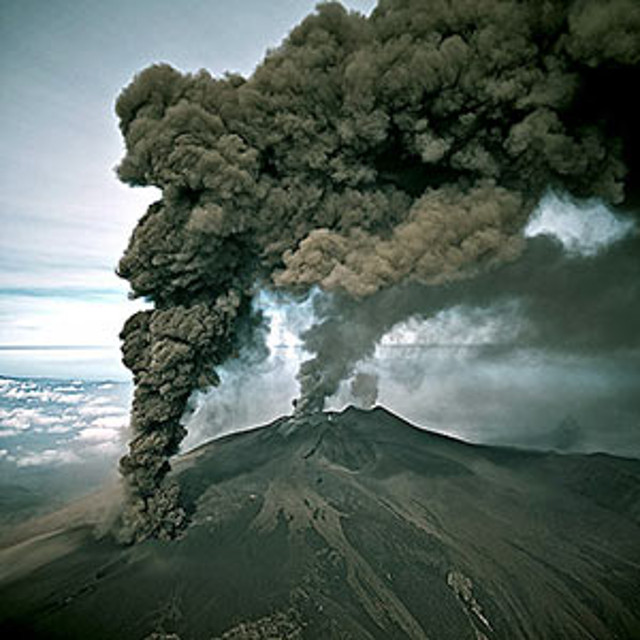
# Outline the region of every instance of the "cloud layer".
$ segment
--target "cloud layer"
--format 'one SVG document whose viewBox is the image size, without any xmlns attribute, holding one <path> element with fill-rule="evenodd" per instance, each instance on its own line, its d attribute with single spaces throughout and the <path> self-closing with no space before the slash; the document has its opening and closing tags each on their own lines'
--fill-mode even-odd
<svg viewBox="0 0 640 640">
<path fill-rule="evenodd" d="M 24 379 L 0 378 L 0 447 L 5 451 L 1 464 L 5 467 L 3 475 L 11 476 L 10 467 L 47 467 L 72 464 L 106 466 L 113 463 L 122 452 L 127 435 L 130 388 L 129 384 L 45 379 Z"/>
</svg>

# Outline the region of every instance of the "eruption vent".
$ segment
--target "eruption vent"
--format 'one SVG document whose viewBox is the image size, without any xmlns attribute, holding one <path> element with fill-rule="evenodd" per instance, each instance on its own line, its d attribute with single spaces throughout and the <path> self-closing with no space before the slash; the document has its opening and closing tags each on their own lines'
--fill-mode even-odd
<svg viewBox="0 0 640 640">
<path fill-rule="evenodd" d="M 169 463 L 185 433 L 179 420 L 192 391 L 216 384 L 215 369 L 258 333 L 250 302 L 259 289 L 279 289 L 303 296 L 316 286 L 331 294 L 317 314 L 321 322 L 306 333 L 306 347 L 316 355 L 301 368 L 298 413 L 320 410 L 362 356 L 370 352 L 383 329 L 384 317 L 364 312 L 400 296 L 413 285 L 438 285 L 474 276 L 518 257 L 524 245 L 522 230 L 545 189 L 559 187 L 578 198 L 597 197 L 610 204 L 622 203 L 625 163 L 633 172 L 636 109 L 626 91 L 637 84 L 640 55 L 640 8 L 634 0 L 580 0 L 559 2 L 482 0 L 382 0 L 370 18 L 347 12 L 337 3 L 322 4 L 246 79 L 234 74 L 215 80 L 205 71 L 186 76 L 165 65 L 155 65 L 140 73 L 119 97 L 116 108 L 127 149 L 118 176 L 130 185 L 155 185 L 163 194 L 138 223 L 118 270 L 130 283 L 134 295 L 151 299 L 155 308 L 129 318 L 122 332 L 124 360 L 133 373 L 136 388 L 132 414 L 133 441 L 120 466 L 129 492 L 120 533 L 125 540 L 173 536 L 186 520 L 176 488 L 166 479 Z M 361 313 L 357 334 L 344 329 L 350 313 Z M 331 328 L 342 322 L 341 339 L 334 343 Z"/>
</svg>

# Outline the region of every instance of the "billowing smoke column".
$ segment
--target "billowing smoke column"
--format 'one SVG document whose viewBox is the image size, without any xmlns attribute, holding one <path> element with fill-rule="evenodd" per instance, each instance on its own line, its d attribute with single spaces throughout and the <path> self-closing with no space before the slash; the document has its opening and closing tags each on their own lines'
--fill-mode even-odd
<svg viewBox="0 0 640 640">
<path fill-rule="evenodd" d="M 117 111 L 127 151 L 117 173 L 127 184 L 159 186 L 163 195 L 140 220 L 119 266 L 119 274 L 130 282 L 133 294 L 152 300 L 155 309 L 131 317 L 122 331 L 124 362 L 133 372 L 136 389 L 132 415 L 133 442 L 121 465 L 129 496 L 120 527 L 125 540 L 173 536 L 186 521 L 176 487 L 168 481 L 169 460 L 185 434 L 179 420 L 192 391 L 216 384 L 215 366 L 232 357 L 260 323 L 251 312 L 251 298 L 263 287 L 303 295 L 315 286 L 332 293 L 318 312 L 322 322 L 307 333 L 305 346 L 316 354 L 300 371 L 299 414 L 319 409 L 380 336 L 377 316 L 361 311 L 357 337 L 348 335 L 349 314 L 403 294 L 415 284 L 445 286 L 516 259 L 524 247 L 522 229 L 545 188 L 559 187 L 578 198 L 596 197 L 613 204 L 624 202 L 625 163 L 632 159 L 627 140 L 637 134 L 638 103 L 625 92 L 637 85 L 640 56 L 640 9 L 634 0 L 517 1 L 513 0 L 383 0 L 368 19 L 333 3 L 320 5 L 247 79 L 232 74 L 217 80 L 204 71 L 186 76 L 164 64 L 141 72 L 118 98 Z M 332 344 L 332 324 L 341 323 L 341 344 Z"/>
</svg>

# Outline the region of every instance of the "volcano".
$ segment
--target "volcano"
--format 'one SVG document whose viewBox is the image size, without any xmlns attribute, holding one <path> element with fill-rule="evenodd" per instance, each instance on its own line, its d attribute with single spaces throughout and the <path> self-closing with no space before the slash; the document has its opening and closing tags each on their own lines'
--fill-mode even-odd
<svg viewBox="0 0 640 640">
<path fill-rule="evenodd" d="M 3 549 L 0 615 L 2 637 L 122 639 L 359 638 L 514 639 L 523 638 L 640 638 L 640 461 L 603 455 L 564 455 L 473 445 L 420 429 L 382 408 L 366 411 L 350 408 L 342 412 L 282 418 L 269 425 L 216 440 L 180 457 L 173 470 L 192 521 L 181 537 L 172 541 L 150 540 L 130 547 L 117 546 L 109 536 L 98 537 L 90 508 L 101 496 L 96 496 L 23 527 Z"/>
</svg>

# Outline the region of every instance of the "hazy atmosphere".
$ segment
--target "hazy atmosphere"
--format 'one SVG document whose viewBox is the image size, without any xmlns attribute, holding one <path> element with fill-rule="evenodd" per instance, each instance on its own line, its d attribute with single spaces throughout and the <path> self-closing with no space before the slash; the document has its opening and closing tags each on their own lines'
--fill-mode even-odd
<svg viewBox="0 0 640 640">
<path fill-rule="evenodd" d="M 327 408 L 379 403 L 428 428 L 474 441 L 573 451 L 603 451 L 640 456 L 640 407 L 636 391 L 640 387 L 638 234 L 632 207 L 615 208 L 619 196 L 601 165 L 593 169 L 601 176 L 590 192 L 576 182 L 571 197 L 558 180 L 534 186 L 537 199 L 517 204 L 489 184 L 498 174 L 494 167 L 479 170 L 480 146 L 456 155 L 457 171 L 478 171 L 477 198 L 502 198 L 505 210 L 514 207 L 526 240 L 523 244 L 505 226 L 504 244 L 471 251 L 494 251 L 493 263 L 506 265 L 468 280 L 463 257 L 444 279 L 431 261 L 411 274 L 403 265 L 395 277 L 367 258 L 368 237 L 344 239 L 310 235 L 285 261 L 286 270 L 276 273 L 276 282 L 291 293 L 264 292 L 253 299 L 251 313 L 261 315 L 261 338 L 240 346 L 239 357 L 219 366 L 220 387 L 194 393 L 183 421 L 190 428 L 184 447 L 288 413 L 301 387 L 317 384 L 298 367 L 312 356 L 334 363 L 323 382 Z M 92 435 L 76 434 L 80 442 L 93 438 L 114 461 L 124 448 L 130 374 L 120 363 L 118 335 L 127 316 L 149 303 L 127 300 L 128 284 L 114 272 L 135 222 L 173 178 L 139 178 L 121 163 L 121 175 L 137 188 L 125 187 L 114 172 L 124 153 L 114 108 L 116 97 L 138 71 L 162 61 L 183 72 L 251 74 L 269 48 L 274 48 L 314 5 L 304 1 L 254 2 L 169 2 L 53 3 L 30 1 L 4 4 L 1 10 L 2 128 L 0 295 L 1 452 L 3 466 L 60 468 L 80 462 L 75 442 L 58 434 L 79 422 L 78 403 L 53 400 L 49 393 L 34 393 L 62 380 L 117 381 L 120 418 L 84 425 Z M 398 218 L 409 204 L 392 179 L 368 203 L 354 195 L 360 177 L 345 175 L 346 198 L 370 217 L 369 228 L 375 229 L 375 207 L 385 206 Z M 417 152 L 425 162 L 436 165 L 457 132 L 434 132 L 415 120 Z M 324 267 L 314 275 L 304 263 L 304 252 L 348 252 L 342 277 Z M 364 109 L 367 75 L 365 67 L 353 87 L 353 109 Z M 325 295 L 338 285 L 356 298 L 354 304 Z M 360 111 L 361 135 L 375 136 L 377 111 L 364 126 Z M 374 2 L 349 2 L 344 6 L 368 14 Z M 394 279 L 409 282 L 410 292 L 387 289 Z M 143 298 L 160 294 L 134 281 Z M 414 212 L 414 235 L 428 230 Z M 206 206 L 202 205 L 199 225 L 207 229 Z M 322 326 L 333 332 L 330 341 L 322 342 Z M 395 251 L 391 236 L 384 251 Z M 314 198 L 309 191 L 295 197 Z"/>
</svg>

